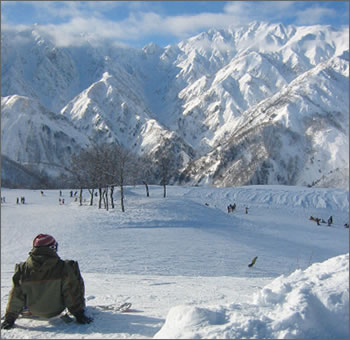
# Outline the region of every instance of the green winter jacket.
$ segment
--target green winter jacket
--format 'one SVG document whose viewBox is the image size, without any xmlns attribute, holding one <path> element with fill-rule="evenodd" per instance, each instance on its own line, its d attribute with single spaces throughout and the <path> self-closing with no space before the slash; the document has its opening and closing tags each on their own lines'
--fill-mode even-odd
<svg viewBox="0 0 350 340">
<path fill-rule="evenodd" d="M 16 319 L 25 305 L 33 315 L 48 318 L 58 315 L 66 308 L 73 314 L 85 308 L 85 296 L 84 282 L 81 276 L 78 263 L 74 261 L 65 261 L 61 260 L 55 251 L 47 247 L 40 247 L 38 248 L 33 248 L 26 261 L 15 266 L 15 272 L 13 276 L 13 286 L 10 294 L 5 316 L 8 316 Z"/>
</svg>

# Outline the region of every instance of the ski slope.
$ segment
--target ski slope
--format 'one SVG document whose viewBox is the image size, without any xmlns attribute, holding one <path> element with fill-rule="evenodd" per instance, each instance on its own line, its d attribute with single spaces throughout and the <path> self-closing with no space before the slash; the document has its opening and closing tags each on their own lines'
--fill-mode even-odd
<svg viewBox="0 0 350 340">
<path fill-rule="evenodd" d="M 1 332 L 1 338 L 58 338 L 164 338 L 349 338 L 349 285 L 349 230 L 343 227 L 349 220 L 349 194 L 346 190 L 279 186 L 252 186 L 232 188 L 192 187 L 167 187 L 168 198 L 163 199 L 163 189 L 155 185 L 150 188 L 151 197 L 147 198 L 144 186 L 126 187 L 125 214 L 120 211 L 118 190 L 115 194 L 116 208 L 108 211 L 94 207 L 89 206 L 89 194 L 85 191 L 83 207 L 71 197 L 68 190 L 64 190 L 61 198 L 58 190 L 46 190 L 42 196 L 39 190 L 2 189 L 1 196 L 7 198 L 1 207 L 1 313 L 5 311 L 15 263 L 26 260 L 34 237 L 40 233 L 51 233 L 59 243 L 58 252 L 61 258 L 77 260 L 85 281 L 87 313 L 95 318 L 91 325 L 65 324 L 59 317 L 48 320 L 17 319 L 15 329 Z M 98 305 L 119 304 L 126 301 L 132 302 L 132 311 L 122 314 L 99 310 Z M 310 215 L 326 220 L 332 215 L 334 223 L 331 227 L 308 220 Z M 226 206 L 236 202 L 236 212 L 228 214 Z M 16 204 L 16 197 L 26 196 L 26 205 Z M 255 256 L 259 257 L 251 269 L 248 265 Z M 65 205 L 59 205 L 59 198 L 65 199 Z"/>
</svg>

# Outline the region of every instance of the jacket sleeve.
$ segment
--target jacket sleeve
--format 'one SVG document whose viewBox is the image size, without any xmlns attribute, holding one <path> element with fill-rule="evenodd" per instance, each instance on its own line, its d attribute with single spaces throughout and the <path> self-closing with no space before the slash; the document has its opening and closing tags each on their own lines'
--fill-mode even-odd
<svg viewBox="0 0 350 340">
<path fill-rule="evenodd" d="M 7 317 L 11 318 L 15 320 L 19 315 L 25 305 L 25 296 L 22 290 L 21 285 L 21 264 L 16 264 L 15 267 L 15 271 L 13 277 L 12 276 L 13 285 L 9 295 L 9 298 L 5 315 L 5 319 Z"/>
<path fill-rule="evenodd" d="M 62 283 L 62 289 L 63 297 L 65 305 L 72 314 L 74 314 L 79 311 L 85 309 L 85 289 L 84 282 L 79 269 L 78 263 L 75 261 L 65 261 L 65 268 L 64 270 L 65 274 Z"/>
</svg>

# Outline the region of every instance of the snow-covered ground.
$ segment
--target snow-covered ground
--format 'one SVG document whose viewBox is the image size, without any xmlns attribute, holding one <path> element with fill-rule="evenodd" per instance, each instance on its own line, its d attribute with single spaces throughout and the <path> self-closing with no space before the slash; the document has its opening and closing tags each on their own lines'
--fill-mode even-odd
<svg viewBox="0 0 350 340">
<path fill-rule="evenodd" d="M 1 208 L 1 314 L 5 311 L 15 263 L 26 260 L 34 237 L 40 233 L 51 233 L 59 243 L 58 253 L 64 259 L 73 259 L 78 261 L 86 286 L 87 313 L 95 318 L 91 325 L 66 324 L 59 317 L 48 320 L 36 319 L 17 319 L 15 329 L 1 332 L 1 338 L 57 338 L 202 338 L 349 338 L 349 229 L 344 228 L 344 223 L 349 223 L 349 192 L 343 190 L 277 186 L 255 186 L 231 188 L 187 187 L 168 187 L 168 197 L 164 199 L 162 188 L 154 185 L 150 189 L 151 197 L 146 198 L 144 186 L 126 188 L 126 213 L 121 212 L 116 191 L 116 209 L 108 211 L 88 206 L 89 194 L 84 192 L 85 201 L 82 207 L 70 197 L 69 190 L 63 190 L 64 205 L 59 205 L 59 190 L 46 190 L 42 196 L 39 190 L 13 190 L 2 188 L 1 196 L 6 199 Z M 101 310 L 98 305 L 117 305 L 125 301 L 133 302 L 131 312 L 123 313 Z M 308 218 L 312 215 L 326 220 L 332 215 L 334 224 L 330 227 L 323 223 L 319 226 Z M 228 214 L 226 206 L 231 203 L 237 204 L 236 212 Z M 25 196 L 26 204 L 16 204 L 16 197 Z M 259 256 L 254 267 L 247 267 L 254 256 Z"/>
</svg>

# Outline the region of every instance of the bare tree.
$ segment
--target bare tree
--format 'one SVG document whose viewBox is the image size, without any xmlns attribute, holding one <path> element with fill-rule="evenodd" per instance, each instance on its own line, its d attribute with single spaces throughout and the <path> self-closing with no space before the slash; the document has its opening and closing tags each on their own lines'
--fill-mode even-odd
<svg viewBox="0 0 350 340">
<path fill-rule="evenodd" d="M 166 185 L 169 184 L 170 179 L 176 175 L 176 159 L 173 153 L 172 153 L 165 149 L 163 149 L 158 151 L 155 155 L 155 163 L 157 171 L 157 173 L 160 179 L 160 184 L 163 185 L 164 191 L 163 197 L 165 198 L 166 196 Z"/>
<path fill-rule="evenodd" d="M 97 188 L 99 193 L 99 200 L 98 207 L 101 209 L 103 201 L 105 209 L 114 208 L 114 186 L 120 186 L 120 194 L 121 208 L 123 212 L 125 211 L 124 200 L 124 186 L 131 181 L 132 176 L 135 172 L 136 160 L 136 156 L 129 150 L 119 145 L 107 144 L 100 145 L 95 145 L 83 150 L 77 155 L 73 157 L 72 167 L 72 171 L 80 184 L 81 188 L 88 188 L 91 196 L 90 205 L 93 200 L 94 189 Z"/>
<path fill-rule="evenodd" d="M 130 183 L 133 177 L 136 157 L 131 151 L 119 145 L 115 146 L 114 145 L 110 145 L 106 147 L 108 156 L 105 161 L 105 168 L 106 166 L 105 174 L 107 182 L 111 190 L 111 199 L 112 203 L 113 201 L 114 186 L 119 186 L 120 190 L 120 196 L 121 208 L 122 212 L 125 212 L 124 197 L 124 186 L 129 183 Z"/>
<path fill-rule="evenodd" d="M 106 181 L 105 176 L 105 161 L 106 155 L 105 148 L 100 145 L 93 145 L 88 148 L 81 150 L 79 154 L 73 156 L 72 161 L 71 170 L 74 175 L 76 182 L 80 188 L 80 206 L 82 203 L 82 189 L 87 188 L 91 196 L 90 200 L 90 204 L 92 205 L 93 199 L 94 189 L 98 188 L 100 195 L 98 207 L 101 208 L 103 196 L 103 189 L 105 185 Z"/>
<path fill-rule="evenodd" d="M 101 154 L 103 158 L 102 172 L 103 176 L 104 184 L 104 189 L 102 194 L 106 209 L 108 210 L 109 205 L 108 190 L 111 204 L 111 208 L 114 209 L 114 197 L 113 197 L 115 182 L 115 178 L 117 175 L 118 164 L 118 160 L 117 155 L 115 151 L 116 145 L 108 144 L 103 145 L 103 150 L 101 150 Z"/>
<path fill-rule="evenodd" d="M 115 150 L 117 155 L 118 161 L 117 166 L 118 164 L 118 169 L 116 178 L 116 182 L 120 188 L 120 196 L 121 206 L 122 212 L 125 212 L 124 201 L 124 185 L 126 185 L 128 181 L 131 181 L 133 172 L 132 169 L 135 164 L 135 156 L 131 152 L 131 151 L 123 147 L 119 146 Z"/>
<path fill-rule="evenodd" d="M 136 160 L 136 164 L 135 169 L 138 171 L 135 175 L 136 181 L 141 182 L 145 185 L 146 192 L 146 196 L 149 197 L 150 196 L 149 189 L 149 184 L 155 184 L 155 175 L 154 162 L 151 157 L 147 155 L 143 155 L 143 156 L 137 158 Z"/>
<path fill-rule="evenodd" d="M 89 188 L 91 184 L 91 176 L 90 172 L 91 172 L 90 164 L 91 166 L 90 157 L 88 150 L 82 150 L 79 154 L 72 156 L 71 172 L 73 176 L 73 180 L 75 184 L 80 190 L 80 205 L 82 205 L 82 192 L 84 188 Z"/>
<path fill-rule="evenodd" d="M 102 201 L 104 202 L 104 206 L 108 211 L 108 203 L 104 198 L 105 187 L 106 185 L 105 170 L 106 150 L 104 146 L 96 144 L 89 148 L 86 152 L 88 153 L 89 161 L 89 171 L 91 187 L 89 188 L 98 189 L 99 195 L 98 208 L 101 209 L 102 207 Z M 93 195 L 93 190 L 91 190 L 90 194 Z"/>
</svg>

